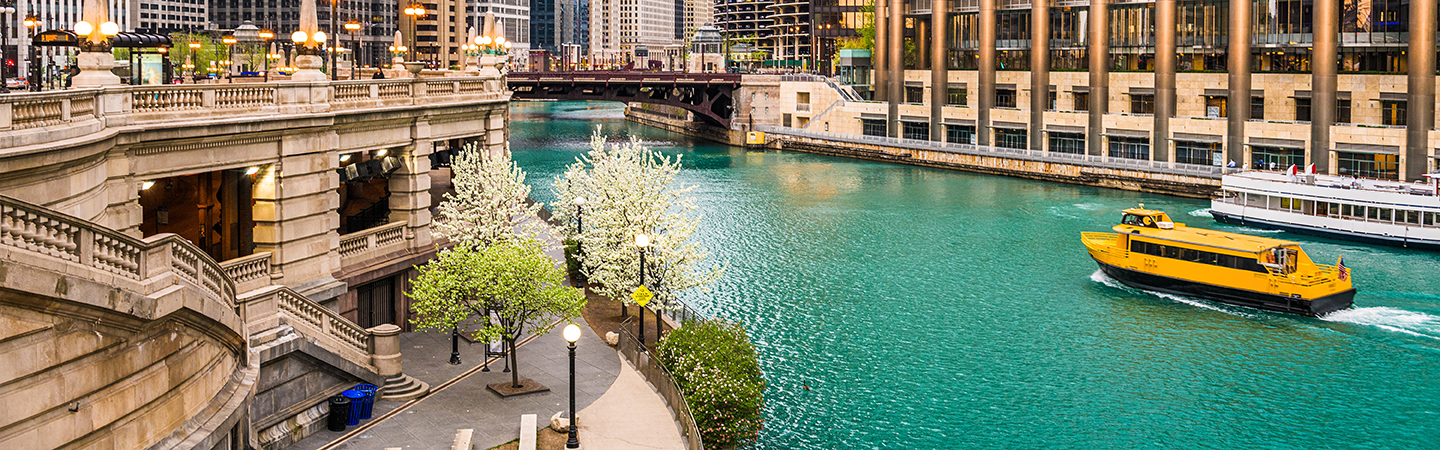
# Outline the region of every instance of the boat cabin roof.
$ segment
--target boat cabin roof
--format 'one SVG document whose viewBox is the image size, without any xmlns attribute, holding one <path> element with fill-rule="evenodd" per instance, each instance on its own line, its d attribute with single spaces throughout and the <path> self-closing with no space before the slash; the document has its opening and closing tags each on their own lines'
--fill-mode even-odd
<svg viewBox="0 0 1440 450">
<path fill-rule="evenodd" d="M 1155 226 L 1135 225 L 1121 223 L 1114 227 L 1115 231 L 1132 235 L 1137 235 L 1210 247 L 1247 253 L 1257 253 L 1276 247 L 1300 247 L 1296 242 L 1214 230 L 1190 228 L 1178 223 L 1168 229 Z M 1167 215 L 1162 211 L 1139 208 L 1131 208 L 1123 211 L 1124 213 L 1147 217 L 1168 219 Z"/>
</svg>

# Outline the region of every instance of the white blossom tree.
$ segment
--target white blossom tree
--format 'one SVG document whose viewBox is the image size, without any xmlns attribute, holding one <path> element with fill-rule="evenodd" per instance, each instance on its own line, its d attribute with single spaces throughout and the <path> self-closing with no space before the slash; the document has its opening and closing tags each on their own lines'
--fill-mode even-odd
<svg viewBox="0 0 1440 450">
<path fill-rule="evenodd" d="M 630 293 L 639 286 L 639 253 L 634 243 L 636 235 L 643 233 L 650 236 L 651 242 L 646 258 L 646 285 L 656 296 L 651 308 L 658 309 L 677 306 L 674 300 L 684 291 L 695 288 L 708 292 L 708 285 L 718 279 L 724 269 L 714 264 L 701 268 L 709 253 L 690 239 L 702 218 L 695 211 L 695 199 L 687 195 L 695 186 L 679 186 L 675 179 L 681 168 L 679 157 L 673 159 L 645 147 L 635 137 L 626 143 L 606 146 L 605 138 L 597 131 L 591 142 L 591 151 L 578 159 L 554 185 L 554 194 L 562 204 L 579 196 L 586 199 L 582 218 L 585 228 L 578 236 L 573 228 L 566 227 L 568 237 L 581 243 L 581 270 L 600 294 L 631 304 Z M 563 223 L 574 223 L 576 209 L 561 207 L 554 212 Z"/>
<path fill-rule="evenodd" d="M 494 156 L 480 150 L 472 143 L 456 156 L 451 165 L 453 193 L 446 193 L 434 225 L 435 233 L 441 237 L 475 246 L 487 247 L 501 242 L 538 240 L 545 229 L 537 218 L 542 204 L 529 202 L 530 187 L 524 183 L 526 174 L 511 160 L 508 143 L 503 155 Z"/>
</svg>

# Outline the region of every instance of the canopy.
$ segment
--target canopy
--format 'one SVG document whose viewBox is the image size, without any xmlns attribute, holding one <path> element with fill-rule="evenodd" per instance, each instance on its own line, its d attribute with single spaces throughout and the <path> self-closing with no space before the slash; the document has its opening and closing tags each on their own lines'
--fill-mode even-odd
<svg viewBox="0 0 1440 450">
<path fill-rule="evenodd" d="M 169 36 L 157 34 L 130 32 L 121 32 L 111 38 L 110 42 L 112 47 L 117 48 L 139 48 L 162 47 L 172 47 L 172 42 Z"/>
</svg>

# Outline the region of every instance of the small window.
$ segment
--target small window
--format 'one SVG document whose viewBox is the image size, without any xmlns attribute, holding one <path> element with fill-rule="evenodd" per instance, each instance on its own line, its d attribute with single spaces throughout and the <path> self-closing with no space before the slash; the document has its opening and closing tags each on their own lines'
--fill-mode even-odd
<svg viewBox="0 0 1440 450">
<path fill-rule="evenodd" d="M 883 137 L 888 136 L 888 130 L 885 120 L 875 119 L 862 119 L 862 134 L 869 136 L 876 136 Z"/>
<path fill-rule="evenodd" d="M 1351 114 L 1351 100 L 1347 99 L 1338 99 L 1336 102 L 1336 112 L 1335 123 L 1352 123 Z"/>
<path fill-rule="evenodd" d="M 1420 216 L 1419 212 L 1415 211 L 1403 211 L 1404 215 L 1403 223 L 1419 225 L 1420 223 Z M 1399 212 L 1397 212 L 1397 221 L 1399 221 Z"/>
<path fill-rule="evenodd" d="M 1131 112 L 1137 114 L 1154 114 L 1154 95 L 1143 94 L 1131 94 Z"/>
<path fill-rule="evenodd" d="M 995 107 L 1008 108 L 1016 108 L 1016 91 L 1013 89 L 997 89 L 995 96 Z"/>
<path fill-rule="evenodd" d="M 1386 208 L 1379 208 L 1379 220 L 1382 222 L 1392 222 L 1392 209 Z"/>
<path fill-rule="evenodd" d="M 1089 111 L 1089 92 L 1075 92 L 1073 95 L 1073 101 L 1072 110 L 1077 111 Z"/>
<path fill-rule="evenodd" d="M 956 105 L 963 106 L 967 105 L 967 88 L 948 88 L 947 105 Z"/>
<path fill-rule="evenodd" d="M 1057 92 L 1051 90 L 1048 95 L 1047 110 L 1052 110 L 1052 111 L 1057 109 Z"/>
<path fill-rule="evenodd" d="M 1264 120 L 1264 97 L 1251 97 L 1251 110 L 1250 119 L 1257 120 Z"/>
<path fill-rule="evenodd" d="M 919 86 L 905 86 L 905 103 L 924 103 L 924 88 Z"/>
<path fill-rule="evenodd" d="M 1206 96 L 1205 99 L 1206 110 L 1205 117 L 1219 118 L 1228 117 L 1227 102 L 1227 98 L 1222 96 Z"/>
<path fill-rule="evenodd" d="M 1295 98 L 1296 108 L 1295 121 L 1304 121 L 1306 122 L 1311 121 L 1311 99 L 1307 98 Z"/>
<path fill-rule="evenodd" d="M 1394 125 L 1401 126 L 1406 125 L 1406 101 L 1381 101 L 1381 117 L 1383 125 Z"/>
<path fill-rule="evenodd" d="M 1424 212 L 1422 216 L 1423 218 L 1423 225 L 1428 227 L 1435 226 L 1436 222 L 1436 214 L 1429 212 Z"/>
</svg>

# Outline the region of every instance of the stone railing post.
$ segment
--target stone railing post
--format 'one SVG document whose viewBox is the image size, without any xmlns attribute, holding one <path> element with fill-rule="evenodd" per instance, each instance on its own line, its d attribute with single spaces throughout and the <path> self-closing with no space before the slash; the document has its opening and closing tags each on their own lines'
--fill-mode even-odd
<svg viewBox="0 0 1440 450">
<path fill-rule="evenodd" d="M 393 324 L 381 324 L 368 330 L 372 335 L 371 349 L 372 363 L 379 375 L 386 377 L 398 375 L 402 373 L 399 337 L 401 328 Z"/>
<path fill-rule="evenodd" d="M 63 98 L 61 104 L 61 120 L 64 122 L 69 122 L 71 119 L 71 98 Z"/>
<path fill-rule="evenodd" d="M 0 130 L 7 130 L 12 127 L 13 115 L 13 103 L 4 103 L 0 105 Z"/>
<path fill-rule="evenodd" d="M 426 97 L 428 94 L 428 85 L 425 79 L 421 78 L 414 78 L 411 83 L 412 87 L 411 92 L 412 101 L 415 105 L 421 103 L 420 99 Z"/>
<path fill-rule="evenodd" d="M 379 84 L 372 84 L 368 86 L 370 95 L 369 93 L 370 98 L 375 99 L 379 98 Z"/>
<path fill-rule="evenodd" d="M 202 91 L 202 106 L 209 108 L 210 107 L 214 107 L 216 103 L 216 91 L 213 89 L 206 89 Z"/>
</svg>

